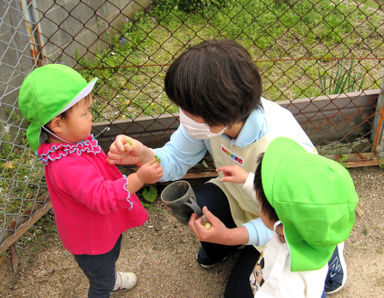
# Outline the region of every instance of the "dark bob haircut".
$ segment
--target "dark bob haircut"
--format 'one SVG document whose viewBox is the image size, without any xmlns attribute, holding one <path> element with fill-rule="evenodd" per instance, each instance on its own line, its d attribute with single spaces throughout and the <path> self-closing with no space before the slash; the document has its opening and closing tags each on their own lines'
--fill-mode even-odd
<svg viewBox="0 0 384 298">
<path fill-rule="evenodd" d="M 245 121 L 252 111 L 260 106 L 260 99 L 262 91 L 261 75 L 247 50 L 233 40 L 222 39 L 205 41 L 190 48 L 179 56 L 170 66 L 165 77 L 165 91 L 168 97 L 179 107 L 195 116 L 201 117 L 209 125 L 230 125 L 241 121 Z"/>
</svg>

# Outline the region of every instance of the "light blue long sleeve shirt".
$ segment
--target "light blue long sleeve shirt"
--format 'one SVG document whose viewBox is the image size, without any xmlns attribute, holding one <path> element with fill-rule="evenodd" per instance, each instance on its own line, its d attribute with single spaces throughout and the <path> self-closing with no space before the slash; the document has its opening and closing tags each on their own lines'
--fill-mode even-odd
<svg viewBox="0 0 384 298">
<path fill-rule="evenodd" d="M 313 151 L 314 148 L 311 142 L 294 118 L 290 112 L 284 109 L 277 104 L 262 98 L 262 108 L 254 110 L 246 120 L 237 138 L 235 139 L 230 139 L 231 145 L 235 145 L 243 148 L 257 141 L 268 133 L 272 133 L 273 136 L 284 136 L 292 138 L 309 151 Z M 191 137 L 181 124 L 177 130 L 173 133 L 169 141 L 163 147 L 154 149 L 154 153 L 160 158 L 164 174 L 160 181 L 171 181 L 181 179 L 187 172 L 192 167 L 202 160 L 207 151 L 211 152 L 208 140 L 199 140 Z M 247 244 L 253 244 L 259 246 L 265 245 L 271 237 L 272 233 L 263 223 L 259 217 L 243 225 L 247 229 L 249 236 L 249 240 Z M 229 138 L 225 134 L 223 137 Z M 248 195 L 245 191 L 244 195 Z"/>
</svg>

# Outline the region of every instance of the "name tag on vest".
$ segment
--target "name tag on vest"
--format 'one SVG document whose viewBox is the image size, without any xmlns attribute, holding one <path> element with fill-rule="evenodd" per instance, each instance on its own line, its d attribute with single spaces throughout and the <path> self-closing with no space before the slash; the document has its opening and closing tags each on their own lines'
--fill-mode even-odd
<svg viewBox="0 0 384 298">
<path fill-rule="evenodd" d="M 224 154 L 226 156 L 238 164 L 242 166 L 243 166 L 244 160 L 243 158 L 232 153 L 223 145 L 221 145 L 221 150 Z"/>
</svg>

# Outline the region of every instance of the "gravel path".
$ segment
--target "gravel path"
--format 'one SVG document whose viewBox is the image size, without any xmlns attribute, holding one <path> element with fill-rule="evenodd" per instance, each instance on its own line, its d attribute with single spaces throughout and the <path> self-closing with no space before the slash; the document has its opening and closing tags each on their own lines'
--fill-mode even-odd
<svg viewBox="0 0 384 298">
<path fill-rule="evenodd" d="M 158 201 L 150 209 L 150 218 L 144 226 L 129 231 L 124 234 L 121 253 L 117 266 L 118 270 L 134 271 L 139 277 L 138 286 L 129 292 L 113 293 L 111 297 L 221 297 L 228 274 L 236 256 L 213 269 L 205 270 L 196 265 L 195 256 L 199 245 L 190 233 L 188 228 L 181 225 L 165 211 Z M 348 281 L 346 287 L 332 297 L 384 297 L 384 232 L 384 169 L 377 167 L 370 168 L 358 168 L 350 170 L 360 197 L 359 210 L 351 236 L 346 242 L 345 256 L 348 266 Z M 70 254 L 62 248 L 59 238 L 54 232 L 49 245 L 36 251 L 27 245 L 19 250 L 19 271 L 15 275 L 9 267 L 9 257 L 2 257 L 0 263 L 0 297 L 86 297 L 88 283 Z"/>
</svg>

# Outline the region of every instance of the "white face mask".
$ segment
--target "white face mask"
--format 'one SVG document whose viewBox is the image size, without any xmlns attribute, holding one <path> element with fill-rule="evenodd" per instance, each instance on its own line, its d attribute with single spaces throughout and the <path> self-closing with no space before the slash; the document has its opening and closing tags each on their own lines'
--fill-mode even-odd
<svg viewBox="0 0 384 298">
<path fill-rule="evenodd" d="M 216 133 L 212 133 L 207 123 L 200 123 L 195 121 L 183 113 L 181 109 L 179 109 L 179 116 L 180 122 L 191 136 L 197 139 L 206 140 L 219 135 L 222 135 L 224 131 L 225 131 L 227 127 L 225 127 L 220 131 Z"/>
</svg>

